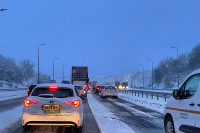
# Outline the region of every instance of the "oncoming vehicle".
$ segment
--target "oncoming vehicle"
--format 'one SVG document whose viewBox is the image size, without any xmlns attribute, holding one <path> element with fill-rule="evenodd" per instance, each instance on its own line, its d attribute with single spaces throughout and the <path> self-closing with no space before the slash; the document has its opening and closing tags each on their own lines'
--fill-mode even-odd
<svg viewBox="0 0 200 133">
<path fill-rule="evenodd" d="M 32 91 L 38 84 L 32 84 L 34 85 L 30 85 L 28 89 L 28 97 Z"/>
<path fill-rule="evenodd" d="M 83 107 L 82 100 L 78 95 L 74 88 L 74 86 L 65 84 L 41 84 L 36 87 L 30 95 L 30 96 L 26 98 L 24 103 L 25 105 L 23 109 L 22 123 L 25 130 L 28 130 L 30 126 L 46 126 L 44 125 L 58 126 L 75 127 L 78 131 L 82 130 L 83 120 Z"/>
<path fill-rule="evenodd" d="M 107 97 L 113 97 L 118 98 L 118 90 L 113 86 L 105 86 L 101 91 L 101 96 L 102 98 Z"/>
<path fill-rule="evenodd" d="M 200 84 L 200 69 L 195 71 L 190 75 L 188 76 L 181 86 L 180 89 L 176 90 L 173 91 L 173 97 L 169 98 L 167 102 L 165 109 L 165 115 L 164 124 L 166 133 L 180 133 L 184 132 L 191 133 L 199 133 L 200 131 Z"/>
</svg>

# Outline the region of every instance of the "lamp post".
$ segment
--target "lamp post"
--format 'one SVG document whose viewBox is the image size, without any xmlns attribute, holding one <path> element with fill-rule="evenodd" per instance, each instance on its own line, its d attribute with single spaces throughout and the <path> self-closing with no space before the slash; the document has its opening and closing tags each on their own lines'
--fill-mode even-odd
<svg viewBox="0 0 200 133">
<path fill-rule="evenodd" d="M 40 46 L 44 46 L 46 44 L 39 44 L 38 47 L 38 85 L 40 83 L 39 78 L 39 50 Z"/>
<path fill-rule="evenodd" d="M 153 85 L 154 85 L 153 81 L 154 73 L 154 64 L 153 60 L 149 59 L 148 59 L 151 63 L 152 61 L 152 88 L 153 90 Z"/>
<path fill-rule="evenodd" d="M 143 67 L 143 89 L 144 87 L 144 65 L 143 64 L 139 64 Z"/>
<path fill-rule="evenodd" d="M 68 65 L 67 64 L 63 64 L 63 82 L 64 80 L 64 66 Z"/>
<path fill-rule="evenodd" d="M 60 59 L 58 58 L 53 58 L 53 81 L 54 79 L 54 64 L 55 60 Z"/>
<path fill-rule="evenodd" d="M 179 67 L 179 51 L 178 47 L 173 47 L 175 46 L 171 47 L 172 48 L 177 49 L 177 79 L 178 89 L 179 87 L 179 69 L 178 71 Z"/>
</svg>

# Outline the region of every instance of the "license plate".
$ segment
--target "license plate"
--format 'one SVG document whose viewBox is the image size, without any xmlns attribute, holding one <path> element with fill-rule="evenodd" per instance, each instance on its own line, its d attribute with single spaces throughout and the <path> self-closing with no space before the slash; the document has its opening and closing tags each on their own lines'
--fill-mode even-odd
<svg viewBox="0 0 200 133">
<path fill-rule="evenodd" d="M 43 107 L 44 113 L 48 114 L 51 113 L 60 113 L 61 107 L 60 105 L 44 105 Z"/>
<path fill-rule="evenodd" d="M 109 95 L 113 95 L 113 93 L 109 93 Z"/>
</svg>

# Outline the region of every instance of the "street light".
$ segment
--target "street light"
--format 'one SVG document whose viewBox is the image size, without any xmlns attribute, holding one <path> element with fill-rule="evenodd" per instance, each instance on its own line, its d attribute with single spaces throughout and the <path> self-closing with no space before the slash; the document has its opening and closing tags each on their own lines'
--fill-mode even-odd
<svg viewBox="0 0 200 133">
<path fill-rule="evenodd" d="M 148 60 L 152 62 L 152 90 L 153 88 L 153 81 L 154 71 L 153 73 L 154 69 L 154 64 L 153 60 L 149 59 Z"/>
<path fill-rule="evenodd" d="M 63 82 L 64 80 L 64 66 L 68 65 L 67 64 L 63 64 Z"/>
<path fill-rule="evenodd" d="M 44 46 L 46 44 L 39 44 L 38 47 L 38 85 L 40 83 L 39 80 L 39 50 L 40 46 Z"/>
<path fill-rule="evenodd" d="M 178 68 L 179 64 L 179 52 L 178 47 L 176 47 L 172 46 L 174 47 L 170 47 L 173 48 L 177 49 L 177 77 L 178 89 L 179 87 L 179 69 L 178 71 L 179 67 Z"/>
<path fill-rule="evenodd" d="M 54 60 L 58 59 L 60 58 L 53 58 L 53 81 L 54 79 Z"/>
<path fill-rule="evenodd" d="M 0 11 L 4 11 L 9 9 L 0 9 Z"/>
<path fill-rule="evenodd" d="M 139 65 L 143 67 L 143 89 L 144 87 L 144 65 L 142 64 Z"/>
</svg>

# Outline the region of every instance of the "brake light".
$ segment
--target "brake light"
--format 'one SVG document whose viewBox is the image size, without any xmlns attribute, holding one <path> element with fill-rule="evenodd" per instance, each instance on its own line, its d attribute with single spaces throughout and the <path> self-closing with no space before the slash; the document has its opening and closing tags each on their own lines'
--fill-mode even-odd
<svg viewBox="0 0 200 133">
<path fill-rule="evenodd" d="M 118 90 L 115 91 L 118 92 Z"/>
<path fill-rule="evenodd" d="M 106 92 L 106 90 L 103 90 L 103 92 Z"/>
<path fill-rule="evenodd" d="M 83 93 L 85 91 L 81 90 L 80 93 Z"/>
<path fill-rule="evenodd" d="M 56 91 L 58 88 L 58 86 L 49 86 L 49 89 L 52 91 Z"/>
<path fill-rule="evenodd" d="M 28 87 L 28 93 L 30 91 Z"/>
<path fill-rule="evenodd" d="M 96 89 L 99 90 L 99 88 Z"/>
<path fill-rule="evenodd" d="M 29 108 L 30 104 L 34 103 L 35 104 L 40 104 L 40 102 L 27 99 L 26 98 L 24 103 L 27 108 L 28 106 Z"/>
<path fill-rule="evenodd" d="M 72 103 L 70 104 L 74 105 L 74 108 L 79 107 L 80 103 L 80 101 L 78 100 L 74 100 L 76 101 L 64 102 L 63 103 L 63 104 L 67 104 Z"/>
</svg>

